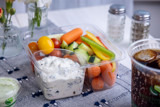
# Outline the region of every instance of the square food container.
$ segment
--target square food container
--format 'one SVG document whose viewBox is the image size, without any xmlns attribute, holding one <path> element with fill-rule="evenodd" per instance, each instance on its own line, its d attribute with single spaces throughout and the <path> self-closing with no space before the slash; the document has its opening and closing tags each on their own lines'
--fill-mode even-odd
<svg viewBox="0 0 160 107">
<path fill-rule="evenodd" d="M 50 100 L 68 97 L 78 95 L 87 90 L 99 91 L 107 89 L 112 87 L 114 84 L 116 80 L 116 76 L 118 71 L 118 63 L 123 57 L 123 52 L 116 47 L 110 42 L 106 39 L 105 34 L 98 28 L 92 25 L 88 24 L 84 24 L 82 25 L 72 25 L 60 27 L 56 27 L 56 28 L 52 27 L 38 30 L 33 31 L 35 33 L 29 31 L 24 33 L 21 39 L 21 41 L 30 59 L 35 72 L 36 79 L 39 85 L 42 90 L 45 97 L 45 98 Z M 70 31 L 74 29 L 75 28 L 81 28 L 83 31 L 83 35 L 85 35 L 87 30 L 88 31 L 92 33 L 96 36 L 99 36 L 104 45 L 110 50 L 115 53 L 115 59 L 110 61 L 103 61 L 100 63 L 92 64 L 88 63 L 82 65 L 75 61 L 72 55 L 75 55 L 78 59 L 79 60 L 83 60 L 83 58 L 79 53 L 75 53 L 71 51 L 59 48 L 55 49 L 61 52 L 63 57 L 69 55 L 72 57 L 70 59 L 78 66 L 66 66 L 62 69 L 58 71 L 59 74 L 51 75 L 50 72 L 56 72 L 56 67 L 53 63 L 53 66 L 49 69 L 43 69 L 42 65 L 44 64 L 43 59 L 50 60 L 51 58 L 52 57 L 48 55 L 44 55 L 42 51 L 35 52 L 34 54 L 29 50 L 28 44 L 31 42 L 37 42 L 38 40 L 41 36 L 45 36 L 52 37 L 52 35 L 59 34 L 63 34 Z M 91 69 L 98 66 L 101 72 L 100 73 L 95 75 L 91 75 L 91 72 L 97 72 Z M 67 60 L 68 58 L 61 58 L 57 61 L 63 60 Z M 53 77 L 55 79 L 50 80 L 49 77 Z M 33 33 L 33 37 L 32 38 L 32 33 Z M 63 61 L 61 62 L 65 62 L 67 61 Z M 61 66 L 63 65 L 59 65 L 57 66 Z M 67 65 L 67 63 L 64 64 Z M 66 72 L 63 71 L 66 70 Z M 59 73 L 62 72 L 62 74 Z M 42 59 L 40 60 L 37 59 Z M 60 76 L 63 75 L 62 77 Z"/>
</svg>

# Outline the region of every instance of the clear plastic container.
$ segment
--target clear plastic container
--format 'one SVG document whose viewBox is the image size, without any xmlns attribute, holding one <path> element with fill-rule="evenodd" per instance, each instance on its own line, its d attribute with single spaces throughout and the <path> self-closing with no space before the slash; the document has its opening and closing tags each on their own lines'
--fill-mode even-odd
<svg viewBox="0 0 160 107">
<path fill-rule="evenodd" d="M 0 89 L 1 87 L 0 91 L 1 89 L 0 96 L 0 107 L 13 107 L 16 102 L 17 97 L 20 93 L 21 84 L 20 86 L 20 84 L 16 79 L 8 77 L 0 77 Z"/>
<path fill-rule="evenodd" d="M 159 107 L 160 105 L 160 69 L 158 69 L 151 67 L 145 65 L 145 63 L 151 63 L 151 60 L 147 62 L 147 61 L 143 64 L 136 60 L 134 57 L 137 52 L 139 52 L 143 50 L 149 49 L 156 50 L 160 51 L 160 39 L 143 39 L 145 40 L 141 40 L 137 41 L 130 46 L 128 50 L 129 56 L 131 57 L 132 65 L 132 86 L 131 88 L 132 92 L 131 97 L 132 95 L 132 107 L 152 107 Z M 153 60 L 154 62 L 153 66 L 154 65 L 156 65 L 156 60 L 159 60 L 159 55 L 157 55 L 157 57 Z M 144 54 L 143 56 L 140 57 L 144 57 Z"/>
<path fill-rule="evenodd" d="M 28 32 L 24 33 L 24 35 L 22 39 L 22 43 L 27 53 L 33 64 L 35 69 L 38 69 L 42 71 L 44 70 L 39 66 L 38 62 L 35 57 L 36 53 L 32 54 L 28 46 L 29 43 L 35 41 L 33 42 L 37 42 L 40 37 L 43 36 L 47 36 L 57 34 L 63 34 L 72 30 L 75 28 L 81 28 L 83 31 L 83 35 L 87 33 L 84 32 L 88 31 L 92 32 L 94 35 L 99 36 L 102 41 L 111 51 L 115 53 L 115 59 L 111 61 L 104 61 L 100 63 L 94 64 L 92 64 L 88 63 L 84 65 L 80 65 L 79 69 L 83 69 L 85 76 L 84 74 L 85 80 L 84 85 L 81 86 L 84 90 L 89 88 L 90 90 L 91 88 L 95 91 L 98 91 L 107 89 L 113 86 L 116 80 L 116 76 L 118 71 L 118 61 L 120 61 L 123 57 L 122 51 L 121 51 L 111 43 L 105 38 L 105 34 L 99 29 L 98 28 L 91 25 L 85 24 L 81 25 L 73 25 L 56 28 L 48 28 L 44 29 L 39 32 L 34 31 L 34 35 L 31 39 L 31 32 Z M 107 71 L 103 72 L 103 74 L 101 73 L 97 76 L 94 78 L 88 75 L 88 69 L 92 67 L 99 66 L 97 67 L 102 66 L 106 67 L 108 64 L 114 66 L 115 68 L 114 72 Z M 103 83 L 99 86 L 97 86 L 102 88 L 94 88 L 99 84 L 97 84 L 97 80 L 101 80 L 99 81 Z M 67 53 L 63 51 L 71 52 L 71 51 L 60 49 L 62 53 Z M 82 57 L 79 54 L 75 53 L 76 56 L 77 54 L 78 60 L 80 57 L 82 61 Z M 77 67 L 71 67 L 66 69 L 69 69 L 67 70 L 77 69 Z M 45 82 L 41 82 L 40 85 L 40 86 L 44 93 L 45 92 L 42 88 L 42 84 Z M 72 94 L 65 96 L 65 97 L 74 96 L 73 93 Z M 49 98 L 45 97 L 50 100 L 53 99 L 59 99 L 57 98 Z M 44 56 L 40 50 L 39 55 L 40 55 Z M 79 93 L 83 91 L 81 89 L 80 91 L 76 95 L 81 94 Z M 107 75 L 109 72 L 109 75 L 112 75 L 112 77 L 110 77 Z M 94 82 L 93 84 L 93 79 L 94 79 L 97 78 Z M 37 74 L 37 70 L 35 70 L 36 72 L 36 76 Z M 107 82 L 107 81 L 111 81 L 112 82 Z M 45 56 L 45 58 L 47 57 L 49 56 Z M 62 98 L 64 98 L 63 97 L 59 97 Z M 59 49 L 54 49 L 57 50 Z M 94 85 L 95 83 L 96 85 Z"/>
</svg>

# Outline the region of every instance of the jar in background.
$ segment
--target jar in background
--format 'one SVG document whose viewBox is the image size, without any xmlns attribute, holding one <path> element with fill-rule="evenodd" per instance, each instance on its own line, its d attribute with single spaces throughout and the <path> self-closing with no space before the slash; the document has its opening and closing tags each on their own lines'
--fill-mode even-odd
<svg viewBox="0 0 160 107">
<path fill-rule="evenodd" d="M 150 21 L 150 13 L 146 11 L 142 10 L 139 10 L 135 11 L 133 16 L 132 19 L 131 35 L 130 39 L 132 41 L 130 42 L 134 42 L 141 39 L 145 39 L 148 38 L 149 33 Z"/>
<path fill-rule="evenodd" d="M 29 28 L 33 29 L 36 28 L 41 28 L 46 26 L 48 18 L 48 7 L 44 6 L 42 7 L 38 7 L 38 5 L 34 3 L 30 3 L 28 6 L 28 16 Z"/>
<path fill-rule="evenodd" d="M 119 42 L 123 40 L 124 36 L 125 21 L 126 15 L 125 17 L 126 9 L 124 5 L 114 4 L 110 6 L 108 17 L 107 33 L 107 35 L 111 41 L 115 42 Z"/>
</svg>

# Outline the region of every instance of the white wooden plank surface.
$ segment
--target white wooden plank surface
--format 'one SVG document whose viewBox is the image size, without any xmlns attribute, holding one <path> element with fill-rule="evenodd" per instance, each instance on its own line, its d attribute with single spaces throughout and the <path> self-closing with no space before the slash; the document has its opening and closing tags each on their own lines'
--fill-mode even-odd
<svg viewBox="0 0 160 107">
<path fill-rule="evenodd" d="M 92 24 L 100 28 L 105 32 L 106 32 L 107 18 L 107 13 L 109 5 L 106 5 L 102 6 L 88 7 L 84 8 L 70 9 L 66 10 L 50 11 L 48 17 L 52 22 L 58 26 L 64 26 L 68 25 L 77 24 L 87 23 Z M 116 44 L 120 49 L 124 49 L 125 54 L 126 58 L 125 59 L 121 61 L 121 63 L 129 68 L 131 68 L 130 59 L 126 51 L 129 45 L 130 26 L 131 25 L 130 21 L 131 22 L 129 18 L 127 16 L 126 21 L 125 34 L 125 38 L 123 42 L 120 44 Z M 28 25 L 28 18 L 27 14 L 17 14 L 16 16 L 19 27 L 24 27 Z"/>
</svg>

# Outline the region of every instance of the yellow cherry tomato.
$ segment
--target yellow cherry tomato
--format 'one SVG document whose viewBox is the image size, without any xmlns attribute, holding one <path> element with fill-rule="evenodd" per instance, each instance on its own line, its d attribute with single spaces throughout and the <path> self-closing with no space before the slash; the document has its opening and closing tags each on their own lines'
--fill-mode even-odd
<svg viewBox="0 0 160 107">
<path fill-rule="evenodd" d="M 45 54 L 46 54 L 46 55 L 51 53 L 54 49 L 54 44 L 50 38 L 45 36 L 42 36 L 38 41 L 38 46 L 41 51 Z"/>
</svg>

